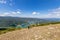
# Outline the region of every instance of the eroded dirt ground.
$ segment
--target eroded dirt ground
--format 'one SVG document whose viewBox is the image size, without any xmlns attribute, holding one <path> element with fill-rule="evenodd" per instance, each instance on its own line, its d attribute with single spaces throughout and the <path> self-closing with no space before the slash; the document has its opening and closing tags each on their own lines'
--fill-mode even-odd
<svg viewBox="0 0 60 40">
<path fill-rule="evenodd" d="M 53 24 L 55 25 L 51 25 L 43 26 L 35 27 L 28 29 L 23 29 L 10 32 L 9 32 L 5 34 L 0 35 L 0 40 L 60 40 L 60 24 Z"/>
</svg>

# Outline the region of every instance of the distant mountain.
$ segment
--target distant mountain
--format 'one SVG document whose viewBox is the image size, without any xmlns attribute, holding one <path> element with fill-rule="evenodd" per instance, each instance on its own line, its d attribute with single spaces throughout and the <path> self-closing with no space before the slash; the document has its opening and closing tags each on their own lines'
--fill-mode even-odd
<svg viewBox="0 0 60 40">
<path fill-rule="evenodd" d="M 8 17 L 1 17 L 0 15 L 0 27 L 13 27 L 11 26 L 15 27 L 17 25 L 25 24 L 29 24 L 42 23 L 51 22 L 60 21 L 60 19 L 56 18 L 57 19 L 53 18 L 46 18 L 42 19 L 38 18 L 28 18 L 16 17 L 12 17 L 6 16 Z"/>
<path fill-rule="evenodd" d="M 60 18 L 44 18 L 45 20 L 54 21 L 60 21 Z"/>
<path fill-rule="evenodd" d="M 38 22 L 45 21 L 47 20 L 35 18 L 28 18 L 16 17 L 0 17 L 0 27 L 8 27 L 14 25 L 22 24 L 32 22 L 37 23 Z"/>
</svg>

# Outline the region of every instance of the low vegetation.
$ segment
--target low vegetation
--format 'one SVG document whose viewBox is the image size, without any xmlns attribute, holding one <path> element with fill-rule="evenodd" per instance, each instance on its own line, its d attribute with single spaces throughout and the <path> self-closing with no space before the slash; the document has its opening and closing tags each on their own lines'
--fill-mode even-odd
<svg viewBox="0 0 60 40">
<path fill-rule="evenodd" d="M 4 28 L 0 29 L 0 34 L 3 34 L 10 31 L 19 30 L 23 28 L 17 27 L 19 28 L 12 27 L 10 28 Z M 33 27 L 42 26 L 53 24 L 60 24 L 60 22 L 49 22 L 47 23 L 37 24 L 33 24 L 29 26 L 28 25 L 28 29 Z"/>
<path fill-rule="evenodd" d="M 44 26 L 52 24 L 60 24 L 60 22 L 46 22 L 48 23 L 43 23 L 33 24 L 27 27 L 30 28 L 40 26 Z"/>
<path fill-rule="evenodd" d="M 22 28 L 4 28 L 0 29 L 0 34 L 4 34 L 4 33 L 16 30 L 20 30 Z"/>
</svg>

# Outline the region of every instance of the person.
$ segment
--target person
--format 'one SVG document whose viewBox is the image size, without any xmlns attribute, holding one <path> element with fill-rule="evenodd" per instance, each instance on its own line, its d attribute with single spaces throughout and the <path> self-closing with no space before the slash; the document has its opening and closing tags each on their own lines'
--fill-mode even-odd
<svg viewBox="0 0 60 40">
<path fill-rule="evenodd" d="M 28 30 L 30 27 L 31 26 L 28 26 Z"/>
</svg>

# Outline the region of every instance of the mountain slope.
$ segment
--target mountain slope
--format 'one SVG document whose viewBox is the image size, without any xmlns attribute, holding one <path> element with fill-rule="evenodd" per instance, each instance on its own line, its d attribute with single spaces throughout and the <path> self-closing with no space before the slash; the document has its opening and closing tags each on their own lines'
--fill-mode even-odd
<svg viewBox="0 0 60 40">
<path fill-rule="evenodd" d="M 32 18 L 28 18 L 16 17 L 0 17 L 0 27 L 10 27 L 13 25 L 15 25 L 27 23 L 32 21 L 33 22 L 46 21 L 44 19 Z M 13 26 L 14 27 L 16 26 Z"/>
<path fill-rule="evenodd" d="M 27 29 L 18 30 L 11 32 L 9 32 L 5 34 L 0 35 L 0 40 L 60 40 L 60 24 L 54 24 L 56 25 L 52 25 L 44 26 L 34 27 L 29 29 L 25 28 Z"/>
</svg>

